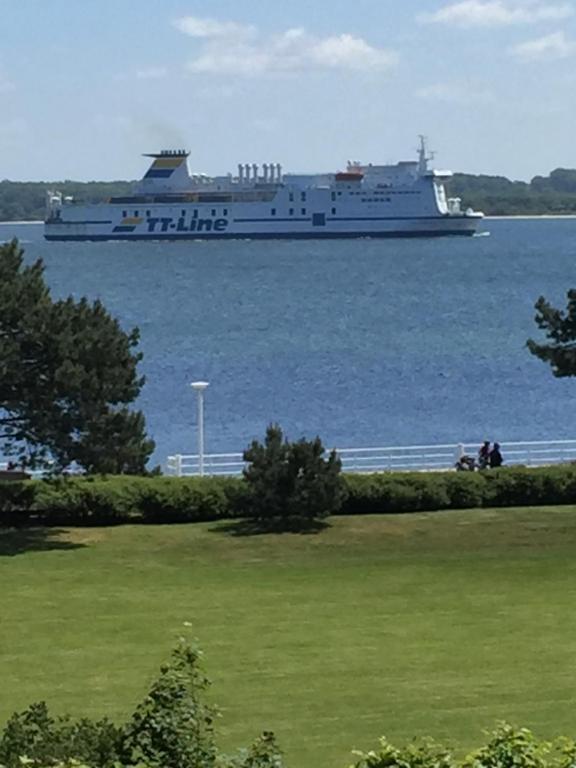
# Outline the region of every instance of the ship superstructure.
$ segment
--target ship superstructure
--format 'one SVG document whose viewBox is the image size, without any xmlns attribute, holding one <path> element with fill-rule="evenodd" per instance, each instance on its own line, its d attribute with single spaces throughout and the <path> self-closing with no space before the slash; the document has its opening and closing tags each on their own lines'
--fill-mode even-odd
<svg viewBox="0 0 576 768">
<path fill-rule="evenodd" d="M 483 214 L 470 210 L 462 211 L 459 198 L 447 199 L 444 185 L 452 173 L 430 169 L 425 143 L 422 138 L 418 159 L 389 165 L 378 165 L 349 162 L 345 171 L 315 174 L 286 174 L 279 163 L 239 164 L 236 174 L 212 177 L 201 173 L 189 173 L 187 151 L 167 150 L 146 155 L 152 159 L 149 169 L 130 195 L 112 198 L 105 203 L 80 204 L 55 192 L 49 192 L 45 239 L 60 241 L 225 239 L 230 238 L 336 238 L 406 236 L 470 235 L 478 229 Z"/>
</svg>

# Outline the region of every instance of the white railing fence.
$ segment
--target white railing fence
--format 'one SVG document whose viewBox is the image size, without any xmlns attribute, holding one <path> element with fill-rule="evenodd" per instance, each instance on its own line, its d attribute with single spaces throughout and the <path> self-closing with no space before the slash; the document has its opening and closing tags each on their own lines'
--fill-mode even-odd
<svg viewBox="0 0 576 768">
<path fill-rule="evenodd" d="M 404 446 L 391 446 L 368 448 L 348 448 L 336 449 L 342 461 L 343 471 L 365 473 L 372 472 L 442 470 L 453 469 L 457 460 L 464 454 L 476 457 L 483 440 L 462 443 Z M 576 440 L 552 440 L 548 441 L 510 441 L 500 443 L 505 466 L 519 465 L 540 466 L 576 461 Z M 245 465 L 242 453 L 203 454 L 203 469 L 205 475 L 239 476 Z M 178 476 L 192 476 L 200 474 L 200 456 L 196 454 L 176 454 L 168 457 L 166 465 L 167 474 Z"/>
</svg>

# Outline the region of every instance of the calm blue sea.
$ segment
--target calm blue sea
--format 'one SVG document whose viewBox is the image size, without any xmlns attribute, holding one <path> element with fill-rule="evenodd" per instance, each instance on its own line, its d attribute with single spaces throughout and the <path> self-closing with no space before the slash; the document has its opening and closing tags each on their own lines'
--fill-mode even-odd
<svg viewBox="0 0 576 768">
<path fill-rule="evenodd" d="M 540 293 L 561 304 L 567 289 L 576 285 L 576 220 L 486 221 L 483 228 L 489 235 L 469 239 L 320 241 L 57 244 L 43 242 L 41 225 L 0 224 L 0 240 L 19 236 L 31 260 L 42 256 L 53 294 L 99 297 L 126 327 L 139 326 L 147 382 L 139 402 L 157 445 L 155 462 L 163 462 L 170 452 L 195 452 L 195 397 L 188 383 L 199 378 L 210 381 L 205 403 L 207 452 L 240 450 L 272 421 L 279 422 L 291 438 L 320 434 L 326 444 L 347 447 L 465 441 L 576 438 L 576 380 L 556 380 L 545 365 L 526 352 L 525 340 L 536 333 L 533 305 Z"/>
</svg>

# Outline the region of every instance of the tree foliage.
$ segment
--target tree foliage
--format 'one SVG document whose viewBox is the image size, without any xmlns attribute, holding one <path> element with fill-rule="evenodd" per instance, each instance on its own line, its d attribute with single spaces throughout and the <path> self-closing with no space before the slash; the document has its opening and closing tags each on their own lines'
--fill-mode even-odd
<svg viewBox="0 0 576 768">
<path fill-rule="evenodd" d="M 319 437 L 309 441 L 303 439 L 291 443 L 284 439 L 281 428 L 274 424 L 267 428 L 264 444 L 254 440 L 244 454 L 244 459 L 249 465 L 243 472 L 249 491 L 249 515 L 261 520 L 272 519 L 312 520 L 323 518 L 338 511 L 342 503 L 343 489 L 341 475 L 341 461 L 333 450 L 325 460 L 324 455 L 325 450 Z"/>
<path fill-rule="evenodd" d="M 425 739 L 418 741 L 413 741 L 402 747 L 396 747 L 385 737 L 381 737 L 379 749 L 366 752 L 354 751 L 357 760 L 351 768 L 455 768 L 451 752 L 446 748 L 431 739 Z"/>
<path fill-rule="evenodd" d="M 142 354 L 133 352 L 139 341 L 138 329 L 125 333 L 99 300 L 90 304 L 86 298 L 53 300 L 44 281 L 44 267 L 40 260 L 30 265 L 24 264 L 24 252 L 16 240 L 0 247 L 0 439 L 8 452 L 17 453 L 23 463 L 33 465 L 51 460 L 60 469 L 75 461 L 90 472 L 142 473 L 154 445 L 146 437 L 144 417 L 140 412 L 130 411 L 127 407 L 138 395 L 144 382 L 136 370 Z"/>
<path fill-rule="evenodd" d="M 282 768 L 282 757 L 273 733 L 265 731 L 248 747 L 231 756 L 224 754 L 217 748 L 214 731 L 215 707 L 205 702 L 209 683 L 200 666 L 201 652 L 182 638 L 127 724 L 116 726 L 106 719 L 95 722 L 85 718 L 75 720 L 67 716 L 52 717 L 45 703 L 34 704 L 26 710 L 11 717 L 0 736 L 0 766 L 16 768 L 124 768 Z"/>
<path fill-rule="evenodd" d="M 457 174 L 447 183 L 448 196 L 462 198 L 464 207 L 471 206 L 489 215 L 506 215 L 571 214 L 576 213 L 576 170 L 557 168 L 546 177 L 536 176 L 530 182 L 516 181 L 500 176 Z"/>
<path fill-rule="evenodd" d="M 130 194 L 133 182 L 123 181 L 99 182 L 77 182 L 68 180 L 48 182 L 21 182 L 5 180 L 0 180 L 0 221 L 40 221 L 44 219 L 46 211 L 46 193 L 50 190 L 58 189 L 64 196 L 72 196 L 78 203 L 93 203 L 105 201 L 112 196 L 121 196 Z"/>
<path fill-rule="evenodd" d="M 62 762 L 74 759 L 102 768 L 113 765 L 118 760 L 121 741 L 121 730 L 106 719 L 94 721 L 84 718 L 74 720 L 68 716 L 52 716 L 43 701 L 32 705 L 20 713 L 16 713 L 8 720 L 0 739 L 0 765 L 10 768 L 22 768 L 22 757 L 39 764 L 50 765 L 55 762 Z"/>
<path fill-rule="evenodd" d="M 576 376 L 576 289 L 570 289 L 567 294 L 567 309 L 563 310 L 553 307 L 544 297 L 540 297 L 535 306 L 537 312 L 535 320 L 539 328 L 544 331 L 549 343 L 539 343 L 530 338 L 527 343 L 530 352 L 551 366 L 553 374 L 557 377 Z"/>
<path fill-rule="evenodd" d="M 488 733 L 488 743 L 461 759 L 456 759 L 450 750 L 433 740 L 425 739 L 414 741 L 400 747 L 393 746 L 385 737 L 380 740 L 380 749 L 365 752 L 355 752 L 357 760 L 351 768 L 573 768 L 576 751 L 575 741 L 568 739 L 559 739 L 553 742 L 541 741 L 528 729 L 515 727 L 507 723 L 500 723 L 493 731 Z"/>
<path fill-rule="evenodd" d="M 205 703 L 203 695 L 210 683 L 199 667 L 200 652 L 187 643 L 181 642 L 173 652 L 170 662 L 162 667 L 161 674 L 152 685 L 147 696 L 138 707 L 125 729 L 123 748 L 125 761 L 129 764 L 140 764 L 162 768 L 173 766 L 180 768 L 209 768 L 214 765 L 216 758 L 213 723 L 216 713 L 215 708 Z"/>
</svg>

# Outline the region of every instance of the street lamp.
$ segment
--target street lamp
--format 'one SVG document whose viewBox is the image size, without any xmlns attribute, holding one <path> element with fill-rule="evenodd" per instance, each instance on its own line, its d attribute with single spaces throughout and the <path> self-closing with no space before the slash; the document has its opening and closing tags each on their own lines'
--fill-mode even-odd
<svg viewBox="0 0 576 768">
<path fill-rule="evenodd" d="M 191 386 L 197 393 L 197 420 L 199 472 L 200 476 L 204 476 L 204 413 L 203 402 L 204 390 L 209 386 L 209 382 L 201 381 L 191 382 Z"/>
</svg>

